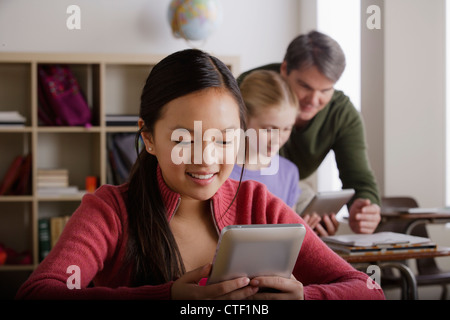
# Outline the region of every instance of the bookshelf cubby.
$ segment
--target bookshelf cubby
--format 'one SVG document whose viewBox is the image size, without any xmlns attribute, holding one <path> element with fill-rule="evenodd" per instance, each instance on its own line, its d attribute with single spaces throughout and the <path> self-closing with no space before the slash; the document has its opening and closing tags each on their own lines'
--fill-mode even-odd
<svg viewBox="0 0 450 320">
<path fill-rule="evenodd" d="M 138 115 L 141 90 L 152 67 L 164 57 L 164 55 L 141 54 L 61 53 L 20 53 L 0 52 L 0 111 L 16 111 L 26 118 L 25 125 L 18 127 L 0 127 L 0 180 L 4 177 L 10 165 L 16 156 L 32 153 L 31 176 L 31 191 L 25 195 L 0 195 L 0 243 L 18 252 L 27 251 L 31 252 L 32 263 L 25 265 L 0 264 L 0 283 L 10 283 L 2 280 L 8 278 L 10 273 L 24 272 L 30 273 L 39 263 L 39 245 L 38 224 L 39 218 L 70 215 L 80 203 L 82 195 L 65 196 L 37 195 L 37 169 L 68 168 L 70 184 L 84 190 L 86 176 L 97 176 L 99 186 L 108 182 L 108 160 L 107 143 L 108 135 L 124 132 L 133 133 L 137 131 L 137 126 L 106 126 L 105 115 Z M 42 64 L 64 64 L 69 66 L 75 75 L 92 112 L 92 126 L 88 127 L 47 126 L 41 125 L 38 118 L 38 67 Z M 236 76 L 239 71 L 239 58 L 234 56 L 219 56 L 229 67 Z M 14 277 L 23 280 L 26 275 Z"/>
</svg>

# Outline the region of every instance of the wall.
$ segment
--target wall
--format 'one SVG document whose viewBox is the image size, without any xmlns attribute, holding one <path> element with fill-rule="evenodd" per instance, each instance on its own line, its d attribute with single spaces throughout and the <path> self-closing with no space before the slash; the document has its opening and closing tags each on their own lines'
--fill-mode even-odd
<svg viewBox="0 0 450 320">
<path fill-rule="evenodd" d="M 365 122 L 366 136 L 368 147 L 368 153 L 372 168 L 376 176 L 380 194 L 385 195 L 385 125 L 384 121 L 385 109 L 385 98 L 384 94 L 385 80 L 384 62 L 385 58 L 384 53 L 384 35 L 386 28 L 384 21 L 384 14 L 381 15 L 381 29 L 369 29 L 366 27 L 367 9 L 370 5 L 377 5 L 383 14 L 385 11 L 384 4 L 384 0 L 362 0 L 361 3 L 361 100 L 361 110 Z"/>
<path fill-rule="evenodd" d="M 362 93 L 362 113 L 365 120 L 370 159 L 379 184 L 382 195 L 390 196 L 409 195 L 415 197 L 422 207 L 444 206 L 446 201 L 445 192 L 445 116 L 446 112 L 445 71 L 445 0 L 428 1 L 424 0 L 399 0 L 395 1 L 375 0 L 362 0 L 361 10 L 362 22 Z M 365 27 L 366 9 L 371 4 L 379 5 L 382 13 L 382 30 L 370 30 Z M 442 224 L 427 225 L 429 235 L 439 246 L 450 246 L 449 229 Z M 419 289 L 419 299 L 439 299 L 440 288 L 436 286 Z M 437 258 L 438 264 L 443 270 L 450 270 L 450 260 L 446 258 Z M 387 292 L 388 297 L 398 297 L 398 292 Z"/>
<path fill-rule="evenodd" d="M 444 0 L 398 0 L 394 1 L 374 0 L 362 0 L 361 10 L 362 24 L 362 102 L 361 110 L 365 120 L 370 159 L 383 195 L 411 195 L 417 198 L 422 206 L 444 205 L 445 201 L 445 139 L 445 73 Z M 185 41 L 173 38 L 167 19 L 167 8 L 171 0 L 0 0 L 0 51 L 155 53 L 166 54 L 188 47 Z M 281 60 L 289 41 L 300 32 L 306 32 L 316 27 L 316 0 L 222 0 L 224 15 L 223 26 L 200 48 L 218 55 L 239 55 L 241 60 L 241 72 L 262 64 Z M 378 4 L 382 10 L 382 30 L 365 30 L 366 9 L 369 4 Z M 70 31 L 66 27 L 66 9 L 71 3 L 81 6 L 81 30 Z M 433 227 L 433 237 L 440 244 L 448 246 L 448 232 L 440 227 Z"/>
<path fill-rule="evenodd" d="M 421 206 L 440 206 L 445 204 L 445 0 L 428 1 L 418 0 L 385 1 L 385 141 L 385 191 L 387 195 L 407 194 L 417 197 Z"/>
<path fill-rule="evenodd" d="M 82 52 L 145 53 L 166 54 L 189 47 L 185 40 L 173 38 L 167 16 L 170 0 L 41 0 L 37 1 L 21 0 L 0 0 L 0 51 Z M 221 0 L 224 16 L 221 28 L 204 43 L 197 43 L 195 46 L 218 55 L 240 55 L 242 71 L 263 64 L 282 60 L 287 44 L 298 34 L 298 2 L 294 0 L 283 0 L 283 6 L 276 0 Z M 66 21 L 69 16 L 65 11 L 70 4 L 77 4 L 81 10 L 81 30 L 67 30 Z"/>
<path fill-rule="evenodd" d="M 375 0 L 361 0 L 361 111 L 364 118 L 370 163 L 375 173 L 381 194 L 387 196 L 410 195 L 418 199 L 420 205 L 433 207 L 445 205 L 445 165 L 445 0 L 428 1 L 424 0 L 399 0 L 395 1 Z M 300 31 L 305 32 L 317 27 L 316 13 L 318 0 L 300 0 L 300 10 L 303 18 L 300 24 Z M 370 15 L 366 11 L 370 5 L 378 5 L 381 10 L 381 29 L 368 30 L 366 22 Z"/>
<path fill-rule="evenodd" d="M 409 194 L 416 197 L 423 206 L 445 205 L 445 0 L 399 0 L 395 1 L 363 0 L 361 12 L 362 18 L 362 113 L 366 123 L 370 160 L 376 174 L 381 193 L 387 195 Z M 155 53 L 166 54 L 188 47 L 186 41 L 173 38 L 167 19 L 167 10 L 170 0 L 97 0 L 42 0 L 38 1 L 16 0 L 0 0 L 0 51 L 102 52 Z M 316 28 L 316 0 L 284 0 L 282 7 L 277 0 L 222 0 L 224 21 L 221 27 L 201 48 L 218 55 L 238 55 L 241 59 L 241 71 L 269 62 L 280 61 L 289 42 L 296 34 Z M 369 4 L 378 4 L 382 9 L 382 30 L 368 30 L 364 28 L 367 17 L 365 10 Z M 66 25 L 66 7 L 72 3 L 81 7 L 81 30 L 67 30 Z"/>
</svg>

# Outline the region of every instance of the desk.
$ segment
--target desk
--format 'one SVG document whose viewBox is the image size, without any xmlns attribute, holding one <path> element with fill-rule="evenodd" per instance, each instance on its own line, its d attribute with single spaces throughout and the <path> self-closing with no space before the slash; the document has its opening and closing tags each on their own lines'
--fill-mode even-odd
<svg viewBox="0 0 450 320">
<path fill-rule="evenodd" d="M 394 253 L 385 253 L 370 255 L 353 255 L 339 254 L 343 259 L 352 264 L 361 263 L 378 265 L 380 269 L 387 268 L 394 268 L 400 271 L 401 274 L 404 281 L 403 292 L 403 296 L 407 299 L 417 300 L 417 285 L 415 276 L 409 267 L 406 265 L 396 261 L 403 260 L 412 259 L 433 258 L 437 257 L 450 256 L 450 248 L 444 247 L 438 247 L 436 250 L 427 252 L 416 252 Z"/>
<path fill-rule="evenodd" d="M 401 212 L 399 207 L 392 206 L 388 206 L 381 209 L 381 216 L 382 220 L 376 232 L 389 231 L 420 236 L 428 237 L 425 227 L 426 224 L 432 223 L 441 224 L 450 221 L 450 213 L 437 213 L 435 212 L 415 214 Z M 375 261 L 382 264 L 390 263 L 390 267 L 400 270 L 404 284 L 402 293 L 404 298 L 408 297 L 412 299 L 416 298 L 417 284 L 415 277 L 413 278 L 411 271 L 405 264 L 403 268 L 398 261 L 412 259 L 422 259 L 431 258 L 432 262 L 425 260 L 416 262 L 421 265 L 435 263 L 433 259 L 436 257 L 449 256 L 449 248 L 444 248 L 438 247 L 438 251 L 418 253 L 407 253 L 396 255 L 391 254 L 388 256 L 383 255 L 377 258 L 369 256 L 349 256 L 343 258 L 352 263 L 367 263 Z"/>
<path fill-rule="evenodd" d="M 450 248 L 444 247 L 439 247 L 435 250 L 426 252 L 416 252 L 394 253 L 385 253 L 369 255 L 355 255 L 339 254 L 345 260 L 350 263 L 368 263 L 382 261 L 393 261 L 413 259 L 430 258 L 441 257 L 446 256 L 450 256 Z"/>
</svg>

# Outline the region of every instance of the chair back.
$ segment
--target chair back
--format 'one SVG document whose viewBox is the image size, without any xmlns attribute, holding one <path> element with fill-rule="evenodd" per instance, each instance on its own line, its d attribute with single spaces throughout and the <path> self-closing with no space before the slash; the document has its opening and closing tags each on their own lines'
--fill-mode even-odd
<svg viewBox="0 0 450 320">
<path fill-rule="evenodd" d="M 391 211 L 396 208 L 415 208 L 419 207 L 418 202 L 414 198 L 406 196 L 400 197 L 382 197 L 381 206 L 381 210 Z M 436 263 L 435 259 L 431 258 L 427 258 L 425 259 L 417 259 L 416 262 L 419 275 L 420 274 L 433 274 L 439 272 L 439 268 Z M 394 232 L 405 233 L 409 222 L 397 221 L 391 221 L 391 222 L 380 224 L 376 231 L 378 232 L 385 231 L 390 231 Z M 425 224 L 419 224 L 411 231 L 411 235 L 423 237 L 429 238 L 428 233 Z"/>
<path fill-rule="evenodd" d="M 403 197 L 382 197 L 381 206 L 383 208 L 413 208 L 419 207 L 418 203 L 414 198 L 405 196 Z"/>
</svg>

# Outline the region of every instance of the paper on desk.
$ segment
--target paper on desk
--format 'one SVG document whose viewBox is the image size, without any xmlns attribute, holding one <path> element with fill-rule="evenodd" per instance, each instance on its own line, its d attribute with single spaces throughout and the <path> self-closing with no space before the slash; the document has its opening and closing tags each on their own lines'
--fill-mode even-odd
<svg viewBox="0 0 450 320">
<path fill-rule="evenodd" d="M 336 235 L 332 236 L 322 237 L 322 240 L 327 243 L 331 243 L 357 247 L 370 247 L 388 245 L 397 245 L 404 244 L 413 245 L 425 243 L 429 243 L 431 239 L 427 238 L 403 234 L 402 233 L 386 232 L 378 232 L 380 233 L 366 234 L 358 234 Z"/>
<path fill-rule="evenodd" d="M 409 208 L 407 211 L 408 213 L 413 214 L 425 214 L 429 213 L 444 214 L 450 214 L 450 207 L 443 207 L 439 208 Z"/>
</svg>

